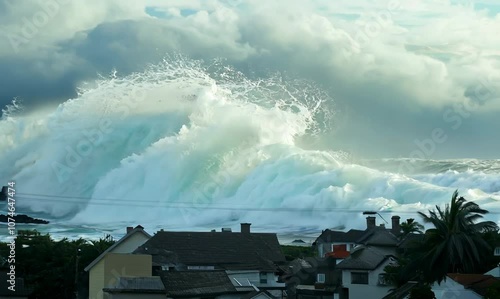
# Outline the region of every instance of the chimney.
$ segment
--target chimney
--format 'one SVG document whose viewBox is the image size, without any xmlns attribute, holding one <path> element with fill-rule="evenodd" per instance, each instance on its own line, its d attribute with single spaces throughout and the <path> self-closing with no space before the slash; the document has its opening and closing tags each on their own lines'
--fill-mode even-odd
<svg viewBox="0 0 500 299">
<path fill-rule="evenodd" d="M 398 235 L 401 233 L 400 220 L 400 216 L 392 216 L 392 226 L 391 230 L 393 234 L 397 236 Z"/>
<path fill-rule="evenodd" d="M 367 228 L 367 229 L 371 229 L 376 227 L 376 217 L 372 216 L 368 216 L 367 218 L 366 216 Z"/>
<path fill-rule="evenodd" d="M 250 229 L 251 223 L 243 223 L 239 224 L 241 225 L 241 233 L 250 234 Z"/>
<path fill-rule="evenodd" d="M 127 226 L 126 231 L 127 234 L 131 232 L 134 228 L 132 227 L 128 227 Z"/>
<path fill-rule="evenodd" d="M 221 232 L 232 232 L 231 228 L 223 228 L 222 227 Z"/>
</svg>

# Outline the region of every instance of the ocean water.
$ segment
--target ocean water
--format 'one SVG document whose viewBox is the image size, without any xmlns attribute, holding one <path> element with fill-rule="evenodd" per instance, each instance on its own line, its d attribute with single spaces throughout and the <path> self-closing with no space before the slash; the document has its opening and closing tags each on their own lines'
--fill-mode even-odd
<svg viewBox="0 0 500 299">
<path fill-rule="evenodd" d="M 239 232 L 239 222 L 251 222 L 253 231 L 278 232 L 284 241 L 301 238 L 311 240 L 324 228 L 364 228 L 363 211 L 379 211 L 379 224 L 395 215 L 418 218 L 416 213 L 448 202 L 454 190 L 492 212 L 488 217 L 497 222 L 500 211 L 500 160 L 420 160 L 398 159 L 365 160 L 355 159 L 344 152 L 315 149 L 315 143 L 321 144 L 322 133 L 329 130 L 335 118 L 334 100 L 310 82 L 271 75 L 263 79 L 250 79 L 217 60 L 209 64 L 178 57 L 170 57 L 140 73 L 123 76 L 114 73 L 95 82 L 82 85 L 77 98 L 69 99 L 61 105 L 26 114 L 19 111 L 15 105 L 5 108 L 0 124 L 0 180 L 3 185 L 12 180 L 16 182 L 16 212 L 51 220 L 51 225 L 18 225 L 18 229 L 30 227 L 57 236 L 97 238 L 109 233 L 119 238 L 128 226 L 142 225 L 151 233 L 159 229 L 202 231 L 227 227 Z M 6 228 L 0 236 L 6 236 Z"/>
</svg>

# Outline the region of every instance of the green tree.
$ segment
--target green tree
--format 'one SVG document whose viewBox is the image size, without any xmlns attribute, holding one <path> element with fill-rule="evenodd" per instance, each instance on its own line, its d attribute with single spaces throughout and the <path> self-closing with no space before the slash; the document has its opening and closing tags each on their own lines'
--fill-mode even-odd
<svg viewBox="0 0 500 299">
<path fill-rule="evenodd" d="M 77 285 L 83 286 L 84 283 L 88 283 L 88 273 L 84 272 L 84 268 L 89 264 L 101 253 L 114 243 L 111 237 L 102 238 L 94 243 L 99 245 L 95 247 L 85 239 L 69 240 L 65 238 L 57 241 L 52 239 L 49 234 L 43 235 L 35 230 L 29 230 L 27 231 L 20 231 L 16 239 L 16 272 L 18 277 L 24 278 L 27 284 L 33 287 L 34 291 L 31 297 L 40 299 L 49 298 L 74 298 Z M 6 243 L 0 243 L 0 257 L 5 258 L 8 254 L 8 248 Z"/>
<path fill-rule="evenodd" d="M 408 271 L 418 270 L 425 282 L 431 283 L 436 281 L 439 283 L 446 278 L 446 274 L 450 272 L 473 273 L 478 270 L 488 257 L 493 254 L 491 246 L 486 242 L 482 236 L 484 232 L 497 229 L 497 225 L 493 222 L 489 221 L 485 221 L 479 222 L 488 211 L 480 208 L 476 203 L 468 201 L 462 197 L 458 197 L 458 191 L 454 191 L 451 201 L 443 210 L 438 206 L 433 210 L 429 211 L 429 215 L 419 212 L 425 223 L 431 224 L 435 227 L 426 231 L 423 243 L 418 249 L 418 253 Z"/>
<path fill-rule="evenodd" d="M 406 222 L 402 222 L 400 225 L 401 230 L 401 234 L 399 237 L 400 239 L 404 239 L 407 235 L 412 234 L 422 234 L 423 232 L 424 226 L 412 218 L 408 218 Z"/>
<path fill-rule="evenodd" d="M 409 299 L 434 299 L 436 298 L 434 293 L 429 285 L 418 285 L 410 291 Z"/>
</svg>

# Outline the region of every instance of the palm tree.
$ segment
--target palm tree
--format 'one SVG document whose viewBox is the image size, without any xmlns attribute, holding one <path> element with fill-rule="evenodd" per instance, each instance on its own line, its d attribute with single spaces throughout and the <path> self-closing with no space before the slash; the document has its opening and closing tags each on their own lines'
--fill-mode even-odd
<svg viewBox="0 0 500 299">
<path fill-rule="evenodd" d="M 408 218 L 406 222 L 402 222 L 400 225 L 401 230 L 400 239 L 404 239 L 407 235 L 412 234 L 422 234 L 423 232 L 424 226 L 412 218 Z"/>
<path fill-rule="evenodd" d="M 488 211 L 480 208 L 476 203 L 468 201 L 462 197 L 458 197 L 458 191 L 454 191 L 450 204 L 447 204 L 443 210 L 438 206 L 433 210 L 429 211 L 429 215 L 419 212 L 425 223 L 433 224 L 434 228 L 428 229 L 425 234 L 424 240 L 414 263 L 414 267 L 420 270 L 423 279 L 427 282 L 431 283 L 436 281 L 439 283 L 446 278 L 446 274 L 450 272 L 471 273 L 478 270 L 487 257 L 493 254 L 492 249 L 489 245 L 483 238 L 481 234 L 486 231 L 497 229 L 497 225 L 491 221 L 486 221 L 478 222 Z"/>
<path fill-rule="evenodd" d="M 89 241 L 89 242 L 94 249 L 95 250 L 96 250 L 98 254 L 100 254 L 107 250 L 110 246 L 114 244 L 115 242 L 111 235 L 107 234 L 106 236 L 102 237 L 98 240 L 94 241 Z"/>
</svg>

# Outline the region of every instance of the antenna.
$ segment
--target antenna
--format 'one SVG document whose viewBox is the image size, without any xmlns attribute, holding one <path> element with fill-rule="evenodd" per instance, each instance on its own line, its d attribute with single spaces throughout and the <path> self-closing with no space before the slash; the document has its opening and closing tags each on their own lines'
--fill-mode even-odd
<svg viewBox="0 0 500 299">
<path fill-rule="evenodd" d="M 387 224 L 389 223 L 383 218 L 381 214 L 375 211 L 365 211 L 364 210 L 363 215 L 377 215 Z"/>
</svg>

